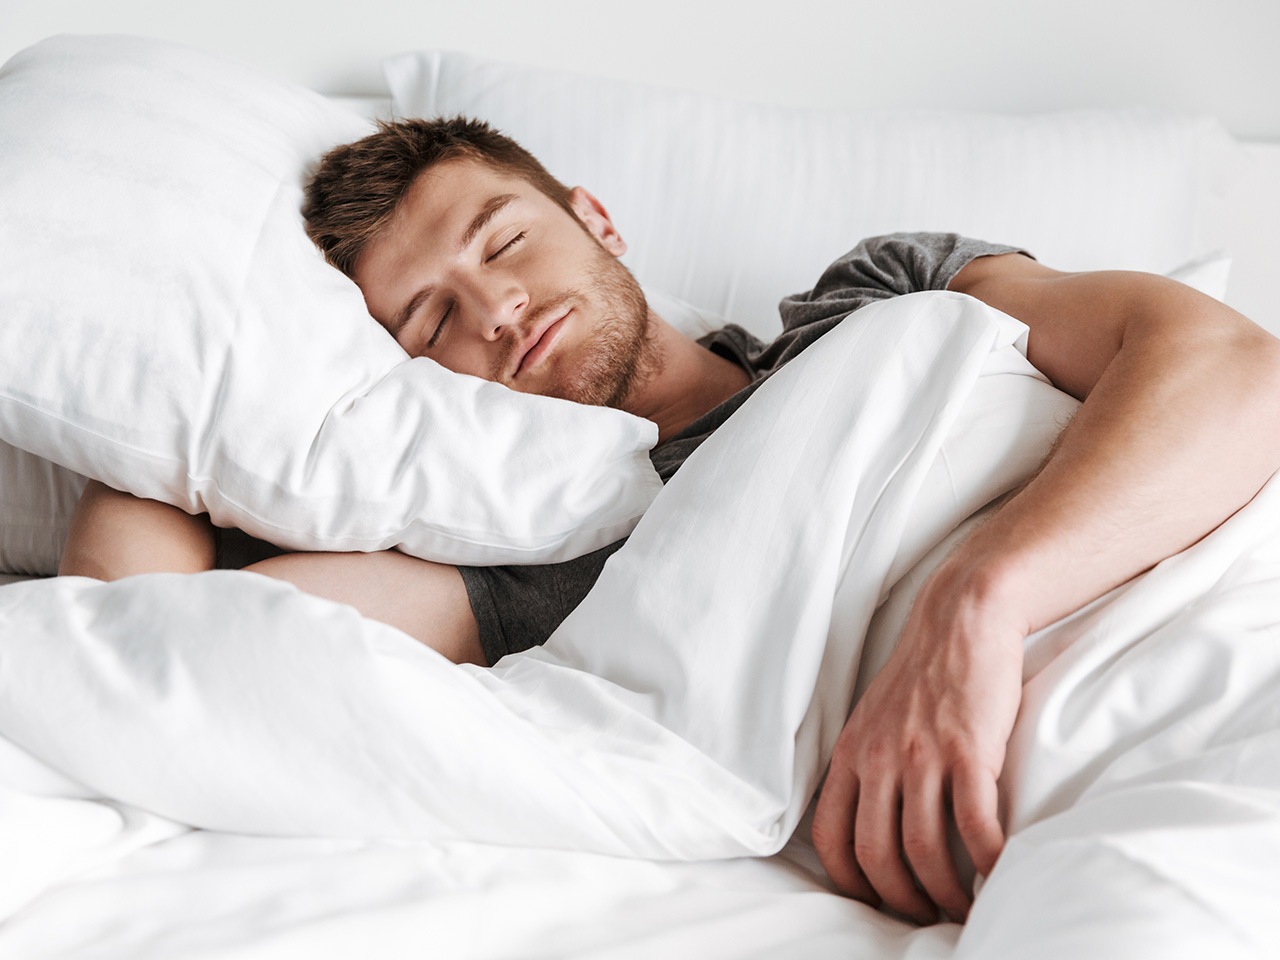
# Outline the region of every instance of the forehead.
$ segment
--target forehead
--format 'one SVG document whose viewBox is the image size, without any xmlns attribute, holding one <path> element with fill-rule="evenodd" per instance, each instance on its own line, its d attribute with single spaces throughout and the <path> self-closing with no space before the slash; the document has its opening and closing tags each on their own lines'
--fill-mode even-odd
<svg viewBox="0 0 1280 960">
<path fill-rule="evenodd" d="M 473 159 L 454 159 L 434 165 L 418 175 L 388 221 L 368 243 L 356 263 L 355 278 L 362 287 L 367 279 L 393 272 L 406 260 L 445 258 L 454 254 L 456 246 L 472 220 L 490 199 L 506 194 L 516 195 L 514 206 L 526 215 L 544 215 L 560 208 L 526 181 Z"/>
<path fill-rule="evenodd" d="M 393 227 L 397 221 L 428 216 L 447 220 L 451 215 L 464 216 L 490 196 L 501 193 L 516 193 L 522 195 L 535 195 L 538 191 L 525 181 L 479 160 L 458 158 L 433 165 L 418 175 L 397 207 L 388 224 Z"/>
</svg>

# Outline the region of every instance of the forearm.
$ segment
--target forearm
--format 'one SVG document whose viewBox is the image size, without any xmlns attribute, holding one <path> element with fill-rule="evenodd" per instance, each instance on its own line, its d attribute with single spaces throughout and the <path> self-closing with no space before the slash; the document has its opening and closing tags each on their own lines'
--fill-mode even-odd
<svg viewBox="0 0 1280 960">
<path fill-rule="evenodd" d="M 215 560 L 215 544 L 213 528 L 207 517 L 190 515 L 172 506 L 122 493 L 95 481 L 89 481 L 75 510 L 58 572 L 65 576 L 86 576 L 104 580 L 112 580 L 148 572 L 196 572 L 213 568 Z"/>
<path fill-rule="evenodd" d="M 396 627 L 455 662 L 488 665 L 480 642 L 479 629 L 460 573 L 456 567 L 422 560 L 392 550 L 373 553 L 302 553 L 281 555 L 253 564 L 247 570 L 287 581 L 308 593 L 355 607 L 362 615 Z"/>
<path fill-rule="evenodd" d="M 949 560 L 939 578 L 950 581 L 952 597 L 965 591 L 1010 605 L 1024 618 L 1027 633 L 1045 626 L 1199 539 L 1247 502 L 1280 466 L 1280 343 L 1224 306 L 1202 297 L 1189 297 L 1156 284 L 1154 302 L 1150 296 L 1125 328 L 1122 345 L 1094 383 L 1088 384 L 1086 400 L 1041 473 Z"/>
<path fill-rule="evenodd" d="M 456 662 L 486 663 L 476 621 L 457 567 L 427 562 L 391 550 L 368 554 L 285 554 L 250 565 L 247 570 L 287 581 L 312 594 L 356 607 L 362 614 L 397 627 Z M 60 565 L 59 575 L 90 577 L 107 581 L 149 572 L 194 573 L 214 568 L 216 551 L 214 528 L 206 516 L 191 516 L 171 506 L 126 495 L 91 480 L 78 503 Z"/>
</svg>

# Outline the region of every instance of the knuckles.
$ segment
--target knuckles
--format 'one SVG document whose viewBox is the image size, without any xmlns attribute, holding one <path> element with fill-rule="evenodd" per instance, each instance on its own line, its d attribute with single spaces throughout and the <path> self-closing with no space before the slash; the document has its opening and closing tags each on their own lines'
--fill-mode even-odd
<svg viewBox="0 0 1280 960">
<path fill-rule="evenodd" d="M 878 875 L 891 866 L 898 858 L 898 853 L 895 848 L 884 843 L 878 836 L 863 834 L 855 834 L 853 845 L 855 859 L 864 872 L 870 876 Z"/>
<path fill-rule="evenodd" d="M 849 840 L 849 830 L 842 825 L 840 812 L 831 810 L 830 805 L 825 803 L 825 795 L 820 797 L 813 821 L 811 832 L 813 843 L 825 867 L 831 872 L 831 866 L 842 867 Z M 847 816 L 852 819 L 852 810 Z"/>
<path fill-rule="evenodd" d="M 933 858 L 939 852 L 932 836 L 926 832 L 907 828 L 903 830 L 902 842 L 903 850 L 911 864 L 915 867 Z"/>
</svg>

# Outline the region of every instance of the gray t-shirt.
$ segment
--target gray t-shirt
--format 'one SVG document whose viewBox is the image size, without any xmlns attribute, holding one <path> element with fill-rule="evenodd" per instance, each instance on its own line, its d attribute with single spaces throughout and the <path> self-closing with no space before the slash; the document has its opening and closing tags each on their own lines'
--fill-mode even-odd
<svg viewBox="0 0 1280 960">
<path fill-rule="evenodd" d="M 912 292 L 944 289 L 963 267 L 977 257 L 1024 251 L 947 234 L 893 234 L 865 240 L 826 269 L 812 290 L 784 298 L 779 306 L 784 332 L 767 345 L 737 325 L 728 325 L 700 339 L 698 343 L 744 368 L 753 382 L 650 452 L 651 460 L 665 483 L 695 449 L 735 412 L 765 379 L 790 361 L 856 309 L 877 301 Z M 571 561 L 549 564 L 459 568 L 479 627 L 481 643 L 490 665 L 509 653 L 543 643 L 592 588 L 606 561 L 626 540 L 622 540 Z"/>
</svg>

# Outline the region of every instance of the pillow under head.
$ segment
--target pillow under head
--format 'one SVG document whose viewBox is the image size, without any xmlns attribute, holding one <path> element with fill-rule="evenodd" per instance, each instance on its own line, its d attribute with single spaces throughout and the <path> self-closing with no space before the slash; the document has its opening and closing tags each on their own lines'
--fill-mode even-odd
<svg viewBox="0 0 1280 960">
<path fill-rule="evenodd" d="M 464 563 L 531 562 L 575 556 L 625 535 L 661 486 L 645 453 L 657 438 L 655 425 L 618 411 L 525 395 L 408 356 L 369 316 L 356 285 L 325 262 L 303 232 L 301 187 L 312 164 L 328 147 L 369 133 L 369 122 L 304 89 L 193 49 L 133 37 L 57 37 L 21 52 L 0 69 L 0 362 L 0 441 L 140 496 L 159 499 L 293 549 L 366 550 L 396 546 L 427 559 Z"/>
</svg>

